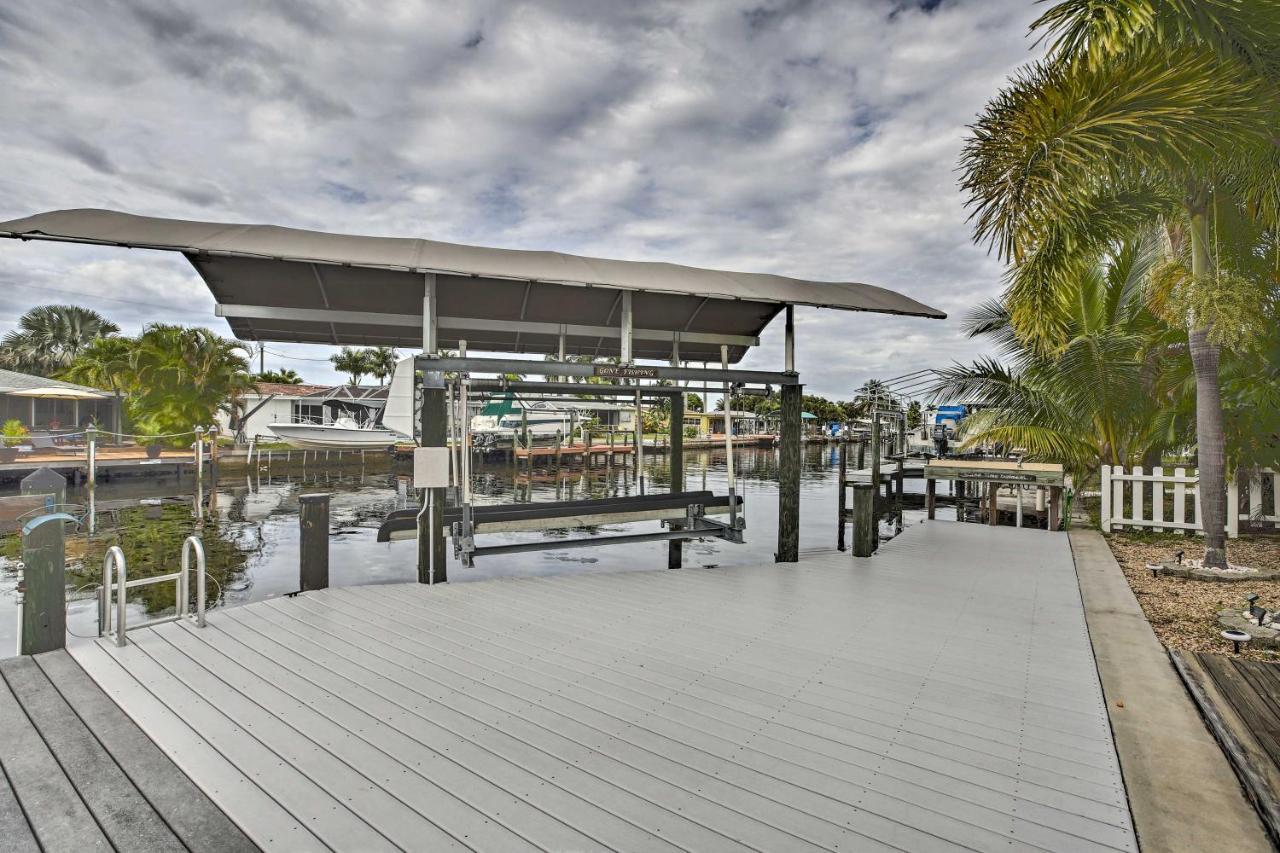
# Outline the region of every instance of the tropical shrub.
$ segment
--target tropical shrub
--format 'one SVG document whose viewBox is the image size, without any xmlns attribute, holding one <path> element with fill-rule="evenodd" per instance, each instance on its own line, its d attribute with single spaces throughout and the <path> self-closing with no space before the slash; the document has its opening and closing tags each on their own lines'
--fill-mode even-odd
<svg viewBox="0 0 1280 853">
<path fill-rule="evenodd" d="M 3 442 L 6 447 L 11 447 L 23 443 L 29 435 L 29 431 L 23 423 L 17 419 L 10 419 L 5 422 L 0 434 L 3 438 Z"/>
</svg>

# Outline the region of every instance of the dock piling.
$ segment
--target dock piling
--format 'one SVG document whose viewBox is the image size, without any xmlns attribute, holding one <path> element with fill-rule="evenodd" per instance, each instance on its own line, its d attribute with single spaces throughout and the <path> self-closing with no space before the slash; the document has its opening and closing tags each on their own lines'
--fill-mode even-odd
<svg viewBox="0 0 1280 853">
<path fill-rule="evenodd" d="M 871 483 L 853 483 L 852 521 L 853 535 L 853 557 L 871 557 L 876 547 L 875 536 L 876 520 L 874 510 L 875 488 Z"/>
<path fill-rule="evenodd" d="M 21 536 L 23 565 L 21 627 L 18 654 L 33 655 L 65 647 L 66 624 L 65 543 L 64 522 L 72 518 L 65 513 L 55 512 L 37 517 L 24 525 Z"/>
<path fill-rule="evenodd" d="M 329 586 L 329 514 L 330 494 L 319 493 L 299 496 L 300 512 L 299 518 L 300 524 L 299 572 L 301 592 L 325 589 Z"/>
</svg>

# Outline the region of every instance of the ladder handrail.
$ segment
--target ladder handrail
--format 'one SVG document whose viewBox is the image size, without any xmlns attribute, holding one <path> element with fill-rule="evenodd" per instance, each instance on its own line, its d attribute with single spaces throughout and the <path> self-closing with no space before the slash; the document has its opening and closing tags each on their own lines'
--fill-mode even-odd
<svg viewBox="0 0 1280 853">
<path fill-rule="evenodd" d="M 200 538 L 193 535 L 184 540 L 181 553 L 181 567 L 178 572 L 130 581 L 127 578 L 127 562 L 123 551 L 118 545 L 109 547 L 103 562 L 103 579 L 99 594 L 99 614 L 100 636 L 111 636 L 119 648 L 127 644 L 127 622 L 126 593 L 129 588 L 170 581 L 176 582 L 176 606 L 174 615 L 146 621 L 133 627 L 146 627 L 187 618 L 190 614 L 190 586 L 191 554 L 195 554 L 196 590 L 197 597 L 195 619 L 197 626 L 203 628 L 206 624 L 206 555 Z M 115 608 L 115 625 L 113 631 L 111 610 L 113 603 Z"/>
<path fill-rule="evenodd" d="M 181 566 L 182 604 L 181 615 L 186 616 L 189 603 L 189 586 L 190 556 L 193 551 L 196 556 L 196 623 L 198 627 L 205 627 L 206 621 L 206 557 L 202 542 L 197 536 L 191 535 L 184 541 L 181 554 Z"/>
<path fill-rule="evenodd" d="M 107 636 L 113 636 L 117 646 L 125 646 L 126 602 L 125 594 L 127 579 L 126 557 L 119 545 L 113 545 L 105 552 L 103 564 L 103 633 Z M 116 604 L 116 627 L 113 634 L 111 627 L 112 580 L 113 570 L 118 580 L 118 592 Z"/>
</svg>

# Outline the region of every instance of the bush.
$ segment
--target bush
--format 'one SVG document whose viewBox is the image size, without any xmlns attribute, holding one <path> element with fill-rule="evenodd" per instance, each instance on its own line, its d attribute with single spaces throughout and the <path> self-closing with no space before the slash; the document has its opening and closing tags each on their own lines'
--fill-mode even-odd
<svg viewBox="0 0 1280 853">
<path fill-rule="evenodd" d="M 3 427 L 0 433 L 3 437 L 4 446 L 9 447 L 15 446 L 24 442 L 29 435 L 29 431 L 22 422 L 16 419 L 10 419 L 4 423 Z"/>
</svg>

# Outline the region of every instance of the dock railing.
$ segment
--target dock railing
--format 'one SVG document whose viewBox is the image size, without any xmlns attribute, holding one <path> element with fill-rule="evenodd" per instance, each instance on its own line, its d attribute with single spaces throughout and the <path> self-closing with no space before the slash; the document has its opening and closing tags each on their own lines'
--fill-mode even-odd
<svg viewBox="0 0 1280 853">
<path fill-rule="evenodd" d="M 1148 529 L 1182 534 L 1203 534 L 1198 472 L 1181 467 L 1174 467 L 1171 473 L 1158 466 L 1147 472 L 1139 465 L 1127 472 L 1122 466 L 1103 466 L 1101 470 L 1101 525 L 1103 532 L 1125 529 Z M 1228 484 L 1226 525 L 1228 537 L 1235 538 L 1240 534 L 1241 521 L 1249 528 L 1280 531 L 1280 477 L 1273 468 L 1243 472 Z M 1265 503 L 1268 490 L 1265 486 L 1269 480 L 1270 504 Z M 1242 490 L 1248 502 L 1242 507 Z"/>
<path fill-rule="evenodd" d="M 111 637 L 117 646 L 127 645 L 127 631 L 185 619 L 190 615 L 190 589 L 191 557 L 195 556 L 196 596 L 195 622 L 200 628 L 206 625 L 206 558 L 201 539 L 189 535 L 182 545 L 180 568 L 177 572 L 131 580 L 127 579 L 127 563 L 123 550 L 118 546 L 109 547 L 103 562 L 103 580 L 99 592 L 99 636 Z M 175 585 L 175 611 L 173 615 L 155 618 L 129 625 L 127 621 L 126 595 L 129 589 L 173 581 Z"/>
</svg>

